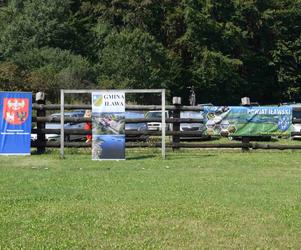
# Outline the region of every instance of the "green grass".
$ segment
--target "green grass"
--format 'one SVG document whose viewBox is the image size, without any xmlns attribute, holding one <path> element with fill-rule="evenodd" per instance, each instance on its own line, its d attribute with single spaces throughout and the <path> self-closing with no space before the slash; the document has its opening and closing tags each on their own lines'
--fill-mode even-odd
<svg viewBox="0 0 301 250">
<path fill-rule="evenodd" d="M 116 162 L 99 162 L 91 161 L 91 155 L 82 151 L 69 151 L 65 160 L 59 160 L 57 152 L 43 155 L 33 155 L 29 157 L 0 157 L 0 249 L 88 249 L 178 249 L 223 248 L 253 249 L 258 248 L 301 249 L 301 153 L 288 151 L 282 152 L 273 151 L 242 153 L 235 151 L 194 151 L 168 152 L 168 158 L 165 162 L 159 158 L 160 153 L 153 151 L 131 151 L 128 155 L 129 160 Z"/>
</svg>

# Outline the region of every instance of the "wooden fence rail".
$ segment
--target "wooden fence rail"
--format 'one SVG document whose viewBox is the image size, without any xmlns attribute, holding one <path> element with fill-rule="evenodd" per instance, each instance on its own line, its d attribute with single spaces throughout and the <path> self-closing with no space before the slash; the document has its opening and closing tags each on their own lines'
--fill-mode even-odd
<svg viewBox="0 0 301 250">
<path fill-rule="evenodd" d="M 161 110 L 161 106 L 159 105 L 126 105 L 126 110 L 135 111 L 144 111 Z M 166 105 L 166 110 L 172 111 L 178 109 L 182 111 L 203 111 L 205 107 L 201 106 L 182 106 L 178 107 L 175 105 Z M 32 107 L 34 111 L 35 110 L 60 110 L 60 105 L 58 104 L 42 104 L 34 103 Z M 82 104 L 74 105 L 65 104 L 64 107 L 65 110 L 87 109 L 92 109 L 91 104 L 87 105 Z M 301 112 L 301 107 L 293 107 L 293 110 L 296 111 Z"/>
<path fill-rule="evenodd" d="M 173 149 L 188 148 L 226 148 L 241 149 L 244 151 L 251 149 L 276 149 L 280 150 L 291 149 L 301 149 L 301 145 L 262 144 L 250 142 L 250 137 L 243 137 L 240 143 L 182 143 L 180 139 L 189 137 L 194 138 L 202 138 L 204 135 L 202 131 L 180 131 L 180 124 L 185 123 L 204 123 L 204 119 L 186 118 L 181 118 L 181 111 L 194 111 L 199 112 L 205 109 L 201 106 L 184 106 L 179 103 L 175 103 L 174 105 L 167 105 L 166 110 L 170 112 L 172 118 L 167 118 L 165 123 L 173 124 L 172 131 L 166 131 L 166 135 L 172 137 L 172 142 L 167 144 L 165 146 Z M 38 153 L 44 153 L 46 148 L 56 148 L 60 147 L 60 141 L 46 141 L 46 134 L 55 134 L 60 135 L 60 129 L 52 129 L 46 128 L 46 123 L 60 123 L 60 117 L 46 116 L 46 111 L 51 111 L 60 110 L 60 104 L 45 104 L 45 96 L 41 92 L 39 96 L 37 93 L 36 100 L 38 102 L 33 104 L 33 108 L 36 112 L 36 116 L 32 116 L 32 122 L 36 122 L 37 127 L 32 129 L 32 133 L 37 135 L 37 140 L 31 142 L 31 146 L 37 148 Z M 126 111 L 146 111 L 161 110 L 161 105 L 126 105 Z M 150 136 L 161 136 L 161 131 L 127 131 L 126 129 L 125 134 L 127 137 Z M 125 124 L 134 123 L 147 123 L 154 122 L 161 123 L 161 118 L 135 118 L 131 119 L 125 119 Z M 139 147 L 143 148 L 148 147 L 161 147 L 161 143 L 144 142 L 132 143 L 126 142 L 126 148 Z M 78 129 L 71 129 L 67 128 L 63 131 L 68 138 L 71 135 L 88 135 L 92 133 L 92 130 Z M 92 122 L 92 118 L 78 117 L 65 117 L 64 119 L 65 123 L 77 123 Z M 91 143 L 66 141 L 64 146 L 69 147 L 82 148 L 91 147 Z M 64 105 L 65 110 L 82 110 L 91 109 L 91 105 L 68 105 Z M 293 124 L 301 124 L 301 119 L 293 119 Z M 292 132 L 291 136 L 301 136 L 301 131 L 299 132 Z M 296 111 L 301 112 L 301 107 L 294 107 L 293 110 Z"/>
<path fill-rule="evenodd" d="M 301 119 L 295 118 L 293 118 L 293 122 L 292 120 L 293 124 L 301 124 Z"/>
<path fill-rule="evenodd" d="M 205 143 L 197 143 L 199 144 L 193 143 L 194 144 L 182 143 L 175 144 L 173 143 L 167 143 L 166 146 L 168 148 L 175 148 L 173 147 L 181 148 L 185 148 L 204 149 L 208 148 L 209 149 L 240 149 L 244 147 L 248 147 L 250 149 L 255 149 L 253 150 L 262 149 L 285 150 L 301 150 L 301 145 L 292 145 L 272 144 L 250 143 L 246 144 L 240 143 L 225 143 L 221 144 Z M 60 141 L 43 141 L 45 142 L 32 141 L 31 144 L 32 147 L 39 147 L 56 148 L 60 148 Z M 126 143 L 126 148 L 161 148 L 161 143 Z M 78 148 L 90 148 L 92 143 L 78 142 L 66 142 L 63 144 L 67 147 Z"/>
<path fill-rule="evenodd" d="M 201 131 L 166 131 L 166 135 L 169 136 L 179 136 L 200 137 L 204 135 L 205 134 Z M 125 135 L 135 135 L 139 136 L 140 135 L 160 136 L 163 134 L 159 131 L 153 131 L 149 130 L 143 131 L 135 131 L 125 130 Z M 64 129 L 66 135 L 87 135 L 92 134 L 92 130 L 78 129 Z M 32 133 L 34 134 L 38 133 L 47 134 L 60 134 L 60 129 L 50 129 L 44 128 L 42 129 L 32 129 Z M 291 132 L 292 136 L 301 136 L 301 132 Z"/>
<path fill-rule="evenodd" d="M 165 123 L 203 123 L 204 121 L 203 119 L 183 118 L 167 118 Z M 125 123 L 142 123 L 157 122 L 161 123 L 161 118 L 133 118 L 131 119 L 125 119 Z M 32 117 L 32 122 L 37 122 L 60 123 L 61 120 L 60 117 L 54 117 L 49 116 L 45 117 Z M 64 120 L 65 123 L 69 123 L 69 122 L 73 123 L 92 122 L 92 118 L 78 117 L 65 117 Z"/>
<path fill-rule="evenodd" d="M 166 131 L 166 135 L 169 136 L 177 135 L 179 136 L 183 136 L 200 137 L 204 135 L 204 133 L 200 131 Z M 151 130 L 143 131 L 130 131 L 126 130 L 124 135 L 135 136 L 143 135 L 156 136 L 160 136 L 163 134 L 159 131 L 149 131 Z M 92 134 L 92 130 L 78 129 L 65 129 L 63 134 L 70 135 L 87 135 Z M 60 129 L 42 129 L 40 130 L 36 129 L 32 129 L 32 133 L 55 134 L 60 134 Z"/>
<path fill-rule="evenodd" d="M 125 109 L 131 111 L 146 111 L 161 110 L 161 105 L 126 105 Z M 34 103 L 32 107 L 34 111 L 35 110 L 60 110 L 60 105 L 58 104 L 38 104 Z M 91 105 L 71 105 L 65 104 L 64 107 L 65 110 L 90 109 L 92 108 Z M 182 111 L 204 111 L 203 107 L 199 106 L 181 106 L 180 109 Z M 175 110 L 178 108 L 174 105 L 166 105 L 166 110 L 173 111 L 171 110 Z"/>
<path fill-rule="evenodd" d="M 204 123 L 204 119 L 184 118 L 167 118 L 165 123 Z M 45 122 L 50 123 L 60 123 L 61 120 L 60 117 L 44 116 L 46 117 L 32 117 L 32 122 L 36 122 L 45 123 Z M 142 123 L 157 122 L 161 122 L 161 118 L 133 118 L 131 119 L 125 119 L 125 123 Z M 92 122 L 92 118 L 78 117 L 65 117 L 64 119 L 65 123 L 77 123 L 88 122 Z M 301 124 L 301 119 L 294 119 L 292 120 L 293 124 Z"/>
</svg>

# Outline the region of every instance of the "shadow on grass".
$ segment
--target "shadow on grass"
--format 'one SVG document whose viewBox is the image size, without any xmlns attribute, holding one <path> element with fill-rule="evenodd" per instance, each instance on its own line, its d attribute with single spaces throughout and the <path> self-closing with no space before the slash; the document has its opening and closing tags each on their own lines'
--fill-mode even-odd
<svg viewBox="0 0 301 250">
<path fill-rule="evenodd" d="M 66 156 L 67 155 L 91 155 L 91 149 L 87 149 L 71 148 L 65 148 L 64 152 Z M 31 151 L 31 155 L 60 155 L 60 149 L 56 148 L 49 148 L 44 151 L 46 152 L 40 153 L 35 149 L 32 148 Z"/>
<path fill-rule="evenodd" d="M 126 157 L 126 160 L 140 160 L 153 158 L 157 158 L 157 155 L 153 154 L 155 155 L 144 155 L 130 156 Z"/>
<path fill-rule="evenodd" d="M 42 153 L 37 151 L 38 150 L 31 150 L 31 155 L 52 155 L 53 153 L 54 152 L 50 150 L 46 150 L 46 151 Z"/>
<path fill-rule="evenodd" d="M 181 159 L 185 158 L 189 159 L 193 158 L 197 158 L 201 159 L 211 157 L 217 157 L 217 155 L 215 154 L 207 154 L 191 153 L 185 153 L 187 154 L 183 153 L 185 154 L 174 154 L 170 155 L 171 159 L 179 159 L 179 158 Z"/>
</svg>

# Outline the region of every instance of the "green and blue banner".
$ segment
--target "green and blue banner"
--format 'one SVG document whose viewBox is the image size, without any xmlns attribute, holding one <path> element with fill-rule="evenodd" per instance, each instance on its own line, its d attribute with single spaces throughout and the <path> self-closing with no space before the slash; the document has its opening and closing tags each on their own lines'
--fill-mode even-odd
<svg viewBox="0 0 301 250">
<path fill-rule="evenodd" d="M 262 107 L 218 106 L 220 107 L 212 106 L 206 106 L 204 109 L 204 115 L 206 128 L 206 132 L 208 135 L 233 136 L 290 136 L 292 128 L 292 107 L 287 106 L 277 107 Z"/>
<path fill-rule="evenodd" d="M 125 159 L 125 93 L 120 91 L 102 91 L 100 92 L 93 92 L 92 95 L 92 160 L 121 160 Z"/>
<path fill-rule="evenodd" d="M 22 92 L 0 92 L 0 155 L 30 155 L 30 143 L 32 112 L 32 93 Z"/>
</svg>

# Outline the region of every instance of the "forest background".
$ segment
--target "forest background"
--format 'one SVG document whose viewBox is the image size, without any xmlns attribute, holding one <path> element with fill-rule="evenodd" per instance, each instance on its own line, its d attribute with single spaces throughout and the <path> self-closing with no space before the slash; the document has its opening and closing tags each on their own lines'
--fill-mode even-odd
<svg viewBox="0 0 301 250">
<path fill-rule="evenodd" d="M 301 100 L 301 0 L 137 0 L 9 0 L 0 2 L 0 90 L 46 91 L 49 101 L 58 101 L 60 88 L 166 88 L 169 96 L 182 96 L 184 102 L 188 103 L 189 87 L 194 86 L 198 103 L 205 103 L 209 102 L 220 105 L 238 104 L 244 95 L 261 104 L 267 104 L 293 101 L 297 102 Z"/>
</svg>

